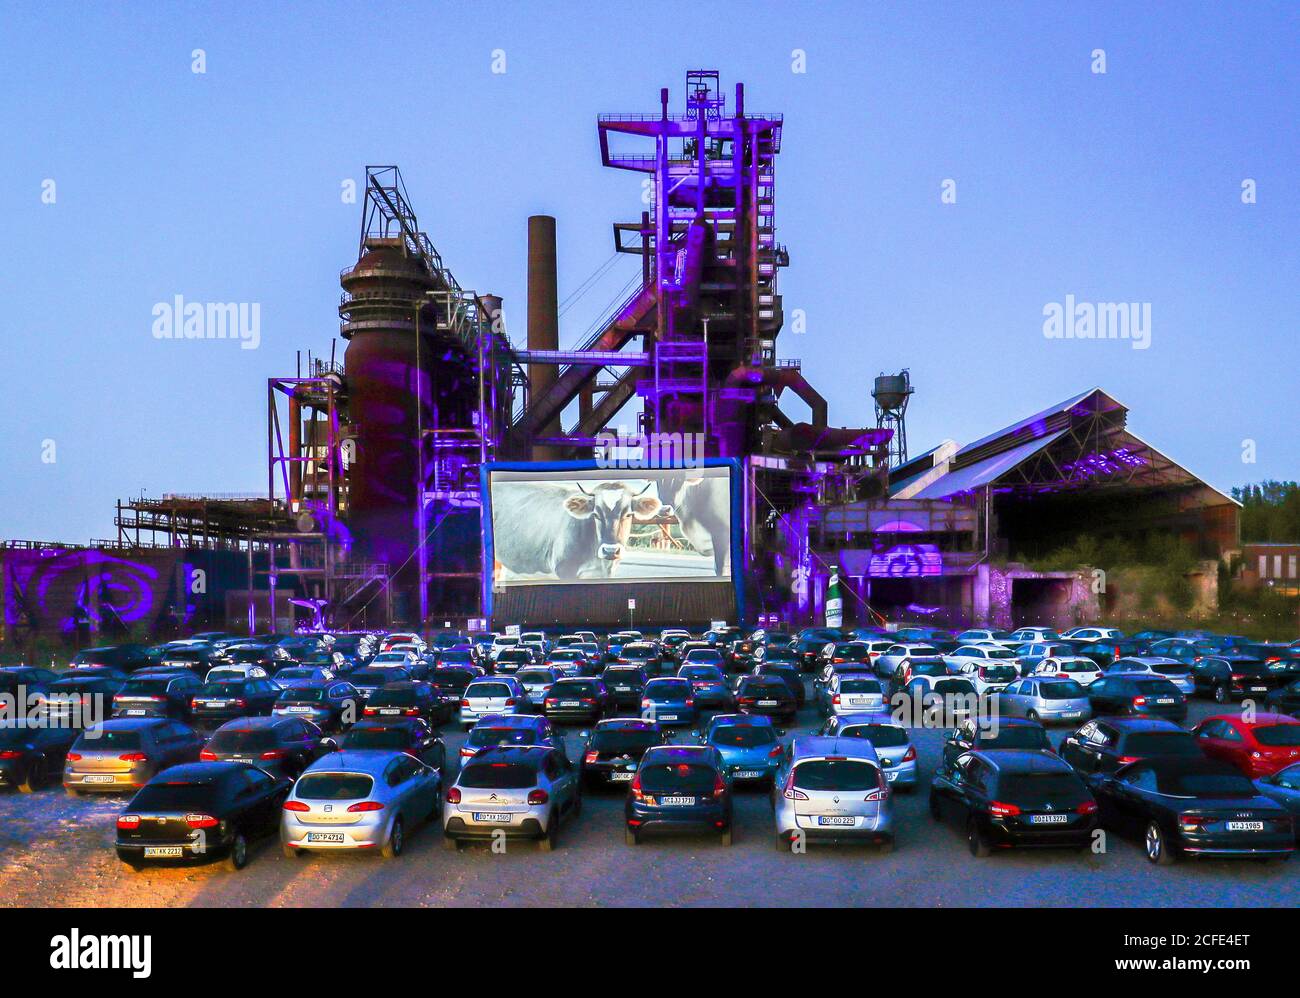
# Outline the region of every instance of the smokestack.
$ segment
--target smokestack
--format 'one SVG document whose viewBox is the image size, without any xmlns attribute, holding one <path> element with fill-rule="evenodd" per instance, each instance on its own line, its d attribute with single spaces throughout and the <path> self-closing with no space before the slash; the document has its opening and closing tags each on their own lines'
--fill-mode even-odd
<svg viewBox="0 0 1300 998">
<path fill-rule="evenodd" d="M 527 345 L 530 350 L 558 350 L 558 292 L 556 258 L 556 219 L 547 215 L 536 215 L 528 217 L 528 266 Z M 554 364 L 529 364 L 530 399 L 537 399 L 551 387 L 557 377 L 557 368 Z M 533 460 L 550 460 L 560 456 L 557 447 L 533 446 Z M 539 429 L 541 436 L 557 436 L 562 432 L 558 415 L 553 422 Z"/>
</svg>

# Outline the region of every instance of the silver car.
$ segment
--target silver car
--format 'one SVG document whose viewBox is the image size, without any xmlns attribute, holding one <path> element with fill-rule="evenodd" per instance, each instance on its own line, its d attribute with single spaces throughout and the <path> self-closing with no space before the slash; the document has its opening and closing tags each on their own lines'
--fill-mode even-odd
<svg viewBox="0 0 1300 998">
<path fill-rule="evenodd" d="M 307 768 L 297 781 L 283 807 L 281 822 L 281 843 L 286 855 L 293 856 L 316 850 L 378 849 L 388 859 L 402 853 L 409 830 L 421 822 L 436 820 L 441 804 L 441 782 L 439 773 L 406 752 L 348 751 L 329 754 Z"/>
<path fill-rule="evenodd" d="M 889 713 L 881 712 L 835 714 L 825 721 L 818 733 L 822 736 L 865 739 L 875 748 L 881 765 L 891 786 L 909 790 L 917 785 L 918 777 L 918 753 L 911 739 L 908 728 L 896 722 Z"/>
<path fill-rule="evenodd" d="M 543 702 L 552 685 L 563 675 L 561 669 L 551 666 L 538 666 L 521 669 L 514 677 L 522 686 L 531 703 L 539 703 Z"/>
<path fill-rule="evenodd" d="M 1091 706 L 1085 689 L 1076 680 L 1052 676 L 1031 676 L 1012 682 L 997 694 L 997 706 L 1003 714 L 1010 717 L 1021 717 L 1046 724 L 1057 722 L 1082 723 L 1092 716 Z"/>
<path fill-rule="evenodd" d="M 1112 665 L 1109 671 L 1117 673 L 1148 672 L 1165 678 L 1175 685 L 1184 696 L 1189 697 L 1195 693 L 1195 684 L 1189 664 L 1172 658 L 1157 656 L 1136 656 L 1118 659 Z"/>
<path fill-rule="evenodd" d="M 465 689 L 460 700 L 460 723 L 467 731 L 482 717 L 492 714 L 525 714 L 533 712 L 533 705 L 522 685 L 514 676 L 497 676 L 474 679 Z"/>
<path fill-rule="evenodd" d="M 135 792 L 161 770 L 177 765 L 198 761 L 205 739 L 188 726 L 163 718 L 124 718 L 111 720 L 85 730 L 67 753 L 62 783 L 70 796 L 75 796 L 89 792 Z"/>
<path fill-rule="evenodd" d="M 875 748 L 863 738 L 798 737 L 788 746 L 774 780 L 773 795 L 776 834 L 775 843 L 778 851 L 790 851 L 802 841 L 846 841 L 874 843 L 884 852 L 892 851 L 894 837 L 892 794 Z"/>
<path fill-rule="evenodd" d="M 466 840 L 494 840 L 498 836 L 537 840 L 542 851 L 550 851 L 557 845 L 560 822 L 578 817 L 581 809 L 581 791 L 579 773 L 563 752 L 548 746 L 498 746 L 486 748 L 465 763 L 453 785 L 447 791 L 443 817 L 445 848 L 456 849 Z"/>
<path fill-rule="evenodd" d="M 828 682 L 819 691 L 820 708 L 823 715 L 828 716 L 885 709 L 885 690 L 881 680 L 866 673 L 832 673 Z"/>
</svg>

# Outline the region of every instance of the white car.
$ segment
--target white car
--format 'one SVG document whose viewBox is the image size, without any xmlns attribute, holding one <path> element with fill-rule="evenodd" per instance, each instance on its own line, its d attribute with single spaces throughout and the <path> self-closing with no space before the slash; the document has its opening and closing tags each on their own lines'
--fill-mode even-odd
<svg viewBox="0 0 1300 998">
<path fill-rule="evenodd" d="M 970 681 L 978 694 L 983 695 L 999 691 L 1020 678 L 1019 671 L 1014 662 L 1002 662 L 995 659 L 968 659 L 961 667 L 959 674 Z"/>
<path fill-rule="evenodd" d="M 1019 675 L 1019 661 L 1014 651 L 999 644 L 989 642 L 974 644 L 964 644 L 941 657 L 952 674 L 964 674 L 966 665 L 973 662 L 984 664 L 998 663 L 1012 666 Z"/>
<path fill-rule="evenodd" d="M 367 668 L 411 668 L 417 663 L 416 655 L 412 652 L 405 650 L 391 650 L 378 653 L 367 665 Z"/>
<path fill-rule="evenodd" d="M 1151 673 L 1166 679 L 1175 685 L 1184 696 L 1191 697 L 1195 692 L 1195 685 L 1190 666 L 1175 659 L 1157 656 L 1136 656 L 1117 659 L 1111 666 L 1110 673 Z"/>
<path fill-rule="evenodd" d="M 1030 626 L 1017 629 L 1010 634 L 1010 638 L 1017 642 L 1049 642 L 1057 638 L 1057 631 L 1053 628 L 1038 626 Z"/>
<path fill-rule="evenodd" d="M 207 672 L 204 682 L 209 683 L 247 679 L 257 679 L 269 677 L 267 672 L 262 666 L 246 664 L 236 664 L 232 665 L 223 665 L 214 667 Z"/>
<path fill-rule="evenodd" d="M 493 640 L 489 655 L 491 660 L 495 662 L 502 651 L 519 647 L 521 643 L 519 636 L 507 635 L 499 635 Z"/>
<path fill-rule="evenodd" d="M 1031 675 L 1038 676 L 1052 676 L 1065 679 L 1072 679 L 1085 687 L 1103 675 L 1103 671 L 1097 663 L 1091 659 L 1080 656 L 1053 656 L 1045 659 L 1038 664 Z"/>
<path fill-rule="evenodd" d="M 1122 631 L 1113 628 L 1089 626 L 1072 628 L 1062 633 L 1061 637 L 1075 641 L 1085 641 L 1122 640 L 1124 636 Z"/>
<path fill-rule="evenodd" d="M 514 676 L 489 676 L 475 679 L 468 684 L 461 697 L 460 722 L 464 730 L 469 730 L 481 717 L 491 714 L 527 714 L 533 712 L 533 705 L 522 685 Z"/>
<path fill-rule="evenodd" d="M 525 632 L 520 635 L 520 643 L 533 648 L 537 650 L 539 658 L 544 658 L 550 650 L 550 644 L 544 633 L 537 631 L 532 632 Z"/>
<path fill-rule="evenodd" d="M 1014 643 L 1019 643 L 1020 639 L 1014 637 L 1005 631 L 983 628 L 976 628 L 967 630 L 957 635 L 955 640 L 960 644 L 993 643 L 1002 646 L 1008 646 Z"/>
<path fill-rule="evenodd" d="M 409 644 L 415 646 L 418 651 L 422 652 L 427 649 L 424 640 L 417 634 L 410 632 L 395 632 L 384 637 L 380 644 L 380 651 L 386 651 L 398 645 Z"/>
<path fill-rule="evenodd" d="M 914 659 L 925 660 L 937 660 L 941 658 L 940 652 L 934 646 L 918 642 L 895 643 L 885 651 L 874 657 L 875 673 L 882 678 L 889 679 L 895 675 L 899 666 L 906 662 Z"/>
</svg>

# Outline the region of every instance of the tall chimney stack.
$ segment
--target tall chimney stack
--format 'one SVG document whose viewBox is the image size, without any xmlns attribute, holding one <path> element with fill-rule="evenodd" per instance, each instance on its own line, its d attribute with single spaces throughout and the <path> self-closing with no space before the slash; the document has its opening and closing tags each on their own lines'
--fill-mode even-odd
<svg viewBox="0 0 1300 998">
<path fill-rule="evenodd" d="M 529 350 L 558 350 L 558 293 L 556 255 L 556 221 L 553 216 L 535 215 L 528 218 L 528 259 L 527 344 Z M 554 384 L 558 369 L 555 365 L 532 363 L 529 367 L 530 399 L 537 399 Z M 532 450 L 533 460 L 554 460 L 560 455 L 559 448 L 535 445 Z M 540 428 L 539 436 L 557 436 L 562 432 L 558 415 L 553 422 Z"/>
</svg>

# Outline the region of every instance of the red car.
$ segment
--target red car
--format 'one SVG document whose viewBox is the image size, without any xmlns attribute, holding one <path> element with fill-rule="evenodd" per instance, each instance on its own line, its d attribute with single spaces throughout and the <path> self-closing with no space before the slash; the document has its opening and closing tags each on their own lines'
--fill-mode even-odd
<svg viewBox="0 0 1300 998">
<path fill-rule="evenodd" d="M 1251 778 L 1268 776 L 1300 760 L 1300 720 L 1286 715 L 1260 712 L 1250 722 L 1237 715 L 1218 715 L 1205 719 L 1192 730 L 1198 744 L 1207 756 L 1229 762 Z"/>
</svg>

